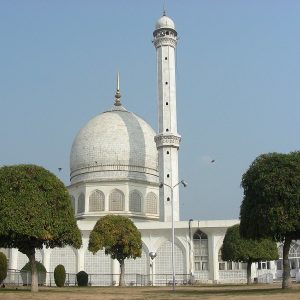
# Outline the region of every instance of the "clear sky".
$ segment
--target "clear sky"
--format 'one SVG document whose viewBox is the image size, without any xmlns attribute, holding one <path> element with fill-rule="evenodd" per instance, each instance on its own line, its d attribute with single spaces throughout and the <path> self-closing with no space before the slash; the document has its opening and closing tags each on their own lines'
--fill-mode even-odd
<svg viewBox="0 0 300 300">
<path fill-rule="evenodd" d="M 174 1 L 109 0 L 61 1 L 0 0 L 0 165 L 31 163 L 42 165 L 58 175 L 65 183 L 69 184 L 69 154 L 74 137 L 82 126 L 91 118 L 112 106 L 114 98 L 116 72 L 120 70 L 122 101 L 125 107 L 139 115 L 157 129 L 157 106 L 155 50 L 151 42 L 155 22 L 161 16 L 164 2 L 169 16 L 174 20 L 180 38 L 177 50 L 177 100 L 178 130 L 182 137 L 180 153 L 180 177 L 190 183 L 186 189 L 181 188 L 181 220 L 233 219 L 239 217 L 239 209 L 243 192 L 240 186 L 241 176 L 258 154 L 269 152 L 289 152 L 299 149 L 300 113 L 300 0 L 286 0 L 218 1 L 214 0 Z"/>
</svg>

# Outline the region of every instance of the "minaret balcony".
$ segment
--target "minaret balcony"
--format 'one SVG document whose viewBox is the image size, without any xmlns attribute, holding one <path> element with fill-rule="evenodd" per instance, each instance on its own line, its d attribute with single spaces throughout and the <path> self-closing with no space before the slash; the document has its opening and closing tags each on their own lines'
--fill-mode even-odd
<svg viewBox="0 0 300 300">
<path fill-rule="evenodd" d="M 156 135 L 154 139 L 156 143 L 157 149 L 164 147 L 170 147 L 179 148 L 181 139 L 181 136 L 177 134 L 158 134 L 160 135 Z"/>
</svg>

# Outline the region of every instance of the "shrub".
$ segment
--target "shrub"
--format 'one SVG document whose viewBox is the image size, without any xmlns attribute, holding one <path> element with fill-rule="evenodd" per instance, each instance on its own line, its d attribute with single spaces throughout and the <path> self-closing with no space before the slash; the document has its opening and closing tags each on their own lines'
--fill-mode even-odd
<svg viewBox="0 0 300 300">
<path fill-rule="evenodd" d="M 21 270 L 21 276 L 24 284 L 26 285 L 31 284 L 31 266 L 30 262 L 29 262 L 25 264 Z M 43 285 L 45 283 L 46 279 L 46 269 L 42 263 L 40 262 L 36 262 L 36 266 L 38 274 L 38 283 L 39 285 Z"/>
<path fill-rule="evenodd" d="M 42 272 L 46 273 L 46 269 L 42 263 L 37 261 L 36 264 L 37 272 Z M 22 271 L 31 272 L 31 266 L 30 262 L 27 262 L 23 267 L 21 270 Z"/>
<path fill-rule="evenodd" d="M 63 287 L 65 283 L 66 277 L 66 272 L 64 266 L 60 264 L 61 265 L 57 265 L 54 270 L 54 277 L 55 283 L 57 287 Z"/>
<path fill-rule="evenodd" d="M 81 271 L 76 274 L 76 275 L 78 286 L 87 286 L 88 284 L 88 275 L 85 271 Z"/>
<path fill-rule="evenodd" d="M 0 284 L 4 281 L 7 275 L 7 259 L 4 253 L 0 252 Z"/>
</svg>

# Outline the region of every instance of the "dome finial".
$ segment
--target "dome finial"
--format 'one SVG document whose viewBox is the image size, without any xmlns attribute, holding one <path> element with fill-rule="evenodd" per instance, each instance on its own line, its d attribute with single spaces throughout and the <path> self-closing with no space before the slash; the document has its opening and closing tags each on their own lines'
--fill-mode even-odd
<svg viewBox="0 0 300 300">
<path fill-rule="evenodd" d="M 163 6 L 163 16 L 166 16 L 166 10 L 165 6 L 166 6 L 164 1 Z"/>
<path fill-rule="evenodd" d="M 114 105 L 117 106 L 121 106 L 121 102 L 120 100 L 121 96 L 120 91 L 120 84 L 119 75 L 119 71 L 117 74 L 117 85 L 115 97 L 115 101 Z"/>
</svg>

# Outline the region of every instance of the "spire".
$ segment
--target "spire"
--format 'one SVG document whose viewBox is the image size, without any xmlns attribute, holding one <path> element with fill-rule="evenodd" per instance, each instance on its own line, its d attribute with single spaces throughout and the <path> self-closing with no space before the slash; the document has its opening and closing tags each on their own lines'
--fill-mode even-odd
<svg viewBox="0 0 300 300">
<path fill-rule="evenodd" d="M 119 75 L 119 71 L 117 74 L 117 86 L 115 96 L 115 101 L 114 105 L 117 106 L 121 106 L 121 102 L 120 100 L 121 96 L 120 91 L 120 84 Z"/>
<path fill-rule="evenodd" d="M 166 14 L 165 1 L 163 4 L 163 16 L 166 16 Z"/>
</svg>

